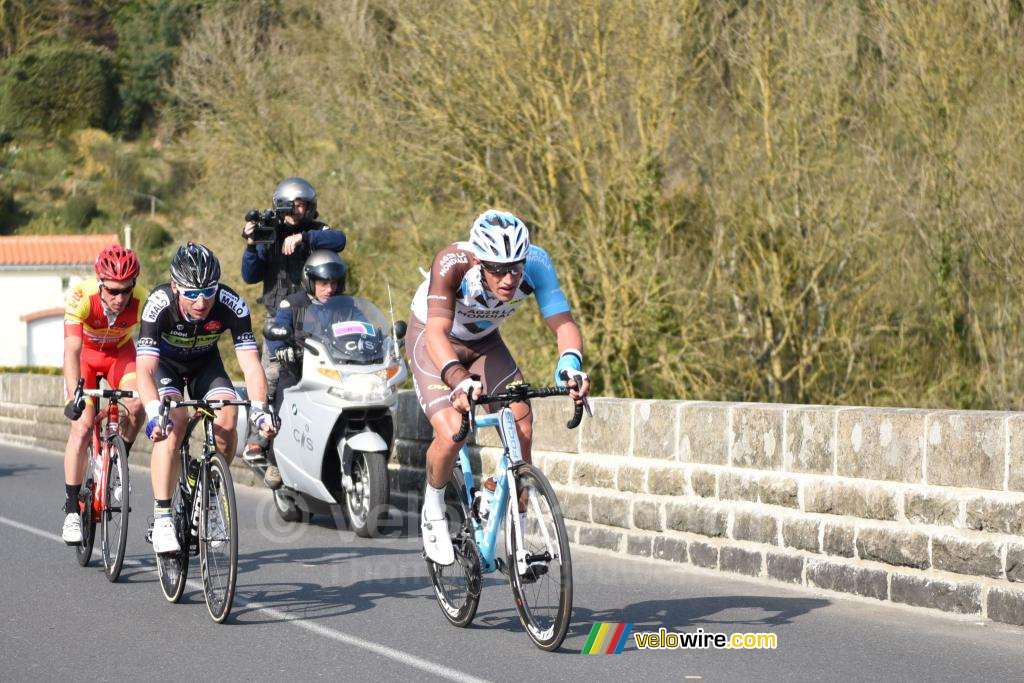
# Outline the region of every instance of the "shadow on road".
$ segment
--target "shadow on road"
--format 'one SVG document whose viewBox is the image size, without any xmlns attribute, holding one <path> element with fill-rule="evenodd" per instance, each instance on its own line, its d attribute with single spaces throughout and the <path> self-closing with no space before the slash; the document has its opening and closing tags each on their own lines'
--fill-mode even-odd
<svg viewBox="0 0 1024 683">
<path fill-rule="evenodd" d="M 0 477 L 13 476 L 31 471 L 48 469 L 48 468 L 36 465 L 26 464 L 4 464 L 0 466 Z"/>
</svg>

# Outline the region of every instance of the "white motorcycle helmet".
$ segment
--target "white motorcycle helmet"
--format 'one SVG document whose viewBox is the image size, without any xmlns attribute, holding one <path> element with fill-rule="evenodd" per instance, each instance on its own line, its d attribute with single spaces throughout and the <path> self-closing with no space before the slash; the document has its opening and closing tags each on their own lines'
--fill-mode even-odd
<svg viewBox="0 0 1024 683">
<path fill-rule="evenodd" d="M 491 209 L 479 215 L 472 225 L 469 240 L 477 257 L 482 261 L 497 263 L 512 263 L 525 260 L 530 247 L 528 228 L 515 216 L 508 212 Z"/>
</svg>

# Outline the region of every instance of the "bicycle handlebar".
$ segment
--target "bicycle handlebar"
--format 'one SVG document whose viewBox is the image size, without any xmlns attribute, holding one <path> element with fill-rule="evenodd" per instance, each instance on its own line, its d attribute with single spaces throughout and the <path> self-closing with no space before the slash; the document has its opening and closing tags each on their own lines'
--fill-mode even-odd
<svg viewBox="0 0 1024 683">
<path fill-rule="evenodd" d="M 506 392 L 493 394 L 480 394 L 475 399 L 469 394 L 470 410 L 463 414 L 460 430 L 452 436 L 454 442 L 458 443 L 466 438 L 472 425 L 476 406 L 481 404 L 504 403 L 510 403 L 524 401 L 534 398 L 569 395 L 572 390 L 568 387 L 552 387 L 534 388 L 525 383 L 508 386 Z M 565 424 L 570 429 L 576 428 L 580 423 L 586 405 L 589 414 L 586 398 L 575 404 L 574 416 Z"/>
<path fill-rule="evenodd" d="M 138 398 L 138 393 L 132 390 L 108 389 L 83 389 L 81 393 L 83 396 L 105 398 L 117 400 L 127 398 Z"/>
<path fill-rule="evenodd" d="M 181 407 L 186 408 L 193 407 L 206 409 L 211 412 L 232 405 L 250 407 L 250 400 L 231 399 L 197 400 L 176 400 L 166 395 L 162 400 L 158 416 L 158 425 L 162 431 L 166 431 L 167 425 L 169 421 L 169 414 L 171 409 Z"/>
</svg>

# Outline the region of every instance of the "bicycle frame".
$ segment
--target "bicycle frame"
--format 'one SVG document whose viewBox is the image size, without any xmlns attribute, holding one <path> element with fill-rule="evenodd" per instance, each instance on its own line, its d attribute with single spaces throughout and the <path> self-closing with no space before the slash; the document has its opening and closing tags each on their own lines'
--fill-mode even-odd
<svg viewBox="0 0 1024 683">
<path fill-rule="evenodd" d="M 106 481 L 109 458 L 109 449 L 102 446 L 109 444 L 113 437 L 120 434 L 120 404 L 119 399 L 110 399 L 106 408 L 102 411 L 97 407 L 93 422 L 91 438 L 92 456 L 86 464 L 87 468 L 97 463 L 93 470 L 99 470 L 99 479 L 94 481 L 94 485 L 91 514 L 93 521 L 100 521 L 103 510 L 106 504 Z M 97 405 L 103 396 L 103 390 L 83 390 L 83 395 L 96 399 Z M 102 429 L 105 420 L 108 429 Z M 87 473 L 85 479 L 89 479 Z"/>
</svg>

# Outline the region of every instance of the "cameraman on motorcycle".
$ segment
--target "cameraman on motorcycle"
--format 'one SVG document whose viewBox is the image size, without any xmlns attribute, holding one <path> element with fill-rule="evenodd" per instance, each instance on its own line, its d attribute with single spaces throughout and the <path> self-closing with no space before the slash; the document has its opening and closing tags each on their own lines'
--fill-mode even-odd
<svg viewBox="0 0 1024 683">
<path fill-rule="evenodd" d="M 346 243 L 346 234 L 317 220 L 317 194 L 312 185 L 301 177 L 288 177 L 279 182 L 272 196 L 273 212 L 278 220 L 271 226 L 259 225 L 262 221 L 248 220 L 241 233 L 247 244 L 241 260 L 242 279 L 248 284 L 263 283 L 263 293 L 259 300 L 266 306 L 268 318 L 274 316 L 280 303 L 289 296 L 302 290 L 302 268 L 309 255 L 316 250 L 343 251 Z M 264 339 L 261 361 L 268 382 L 268 395 L 272 400 L 276 395 L 280 366 Z M 258 463 L 266 457 L 268 442 L 261 438 L 256 438 L 248 443 L 243 457 L 249 462 Z M 272 242 L 256 242 L 260 227 L 269 227 L 273 234 Z"/>
<path fill-rule="evenodd" d="M 302 269 L 300 279 L 302 290 L 287 297 L 278 306 L 273 319 L 274 326 L 286 328 L 295 332 L 301 331 L 307 310 L 324 325 L 330 322 L 319 318 L 332 314 L 323 306 L 330 298 L 344 293 L 346 281 L 347 267 L 343 259 L 335 252 L 328 250 L 316 250 L 306 261 Z M 284 390 L 296 384 L 300 380 L 302 369 L 302 349 L 281 341 L 266 341 L 266 347 L 269 355 L 277 360 L 280 368 L 277 389 L 273 402 L 275 415 L 282 403 Z M 272 448 L 267 447 L 267 458 L 270 463 L 265 473 L 264 482 L 271 489 L 281 488 L 282 482 Z"/>
</svg>

